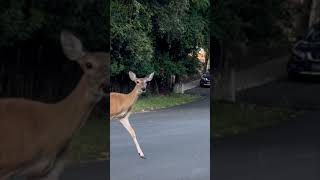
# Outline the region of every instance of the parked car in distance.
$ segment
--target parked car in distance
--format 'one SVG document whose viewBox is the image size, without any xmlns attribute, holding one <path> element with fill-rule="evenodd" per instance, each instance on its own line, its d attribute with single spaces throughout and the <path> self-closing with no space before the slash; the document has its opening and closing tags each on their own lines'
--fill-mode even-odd
<svg viewBox="0 0 320 180">
<path fill-rule="evenodd" d="M 318 23 L 310 28 L 304 37 L 303 37 L 294 44 L 291 50 L 291 55 L 287 65 L 287 71 L 289 78 L 294 78 L 303 75 L 319 75 L 320 77 L 320 23 Z"/>
<path fill-rule="evenodd" d="M 210 83 L 211 77 L 210 76 L 210 72 L 209 71 L 207 72 L 202 74 L 201 76 L 200 83 L 200 87 L 210 87 Z"/>
</svg>

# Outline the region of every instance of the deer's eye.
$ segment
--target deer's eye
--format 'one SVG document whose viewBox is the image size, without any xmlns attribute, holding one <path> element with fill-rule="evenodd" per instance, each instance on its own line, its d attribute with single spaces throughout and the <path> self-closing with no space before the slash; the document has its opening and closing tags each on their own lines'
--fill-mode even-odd
<svg viewBox="0 0 320 180">
<path fill-rule="evenodd" d="M 139 84 L 139 81 L 136 81 L 137 84 Z"/>
<path fill-rule="evenodd" d="M 91 69 L 92 68 L 92 64 L 88 62 L 85 64 L 85 65 L 87 69 Z"/>
</svg>

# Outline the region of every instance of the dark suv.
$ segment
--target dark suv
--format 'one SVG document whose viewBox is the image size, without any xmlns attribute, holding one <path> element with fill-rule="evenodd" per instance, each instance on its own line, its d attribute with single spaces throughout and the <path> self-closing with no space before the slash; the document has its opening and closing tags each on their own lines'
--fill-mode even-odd
<svg viewBox="0 0 320 180">
<path fill-rule="evenodd" d="M 210 80 L 211 80 L 210 76 L 210 72 L 209 71 L 207 72 L 202 74 L 200 81 L 200 87 L 210 87 Z"/>
<path fill-rule="evenodd" d="M 310 28 L 305 36 L 295 43 L 292 49 L 290 59 L 287 65 L 287 70 L 289 77 L 296 77 L 299 75 L 320 75 L 320 23 L 319 23 Z"/>
</svg>

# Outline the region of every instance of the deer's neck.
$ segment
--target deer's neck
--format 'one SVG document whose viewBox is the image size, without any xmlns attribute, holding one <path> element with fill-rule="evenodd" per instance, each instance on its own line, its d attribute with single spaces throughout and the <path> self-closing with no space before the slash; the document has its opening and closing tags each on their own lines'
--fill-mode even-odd
<svg viewBox="0 0 320 180">
<path fill-rule="evenodd" d="M 55 113 L 60 113 L 55 115 L 60 117 L 56 119 L 56 123 L 60 123 L 64 125 L 63 126 L 61 130 L 68 134 L 68 135 L 72 136 L 74 132 L 78 129 L 84 124 L 95 104 L 92 100 L 93 97 L 90 94 L 89 88 L 87 83 L 86 76 L 82 76 L 81 80 L 80 81 L 76 87 L 71 93 L 71 94 L 61 101 L 54 105 L 56 109 Z"/>
<path fill-rule="evenodd" d="M 137 100 L 139 96 L 139 89 L 137 85 L 136 85 L 134 89 L 128 94 L 129 98 L 129 100 L 128 104 L 130 108 L 134 105 Z"/>
</svg>

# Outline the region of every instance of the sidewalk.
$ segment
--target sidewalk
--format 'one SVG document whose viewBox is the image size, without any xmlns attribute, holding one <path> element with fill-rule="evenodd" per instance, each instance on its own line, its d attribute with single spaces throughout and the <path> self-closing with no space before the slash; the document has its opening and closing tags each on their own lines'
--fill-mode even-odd
<svg viewBox="0 0 320 180">
<path fill-rule="evenodd" d="M 221 100 L 225 100 L 233 102 L 237 101 L 236 100 L 236 95 L 239 91 L 258 86 L 286 77 L 286 65 L 288 60 L 288 56 L 280 56 L 282 57 L 275 58 L 266 62 L 259 64 L 249 68 L 238 70 L 233 70 L 225 71 L 223 75 L 219 75 L 215 77 L 216 82 L 216 86 L 214 88 L 214 95 L 216 99 Z"/>
<path fill-rule="evenodd" d="M 198 87 L 200 83 L 200 79 L 199 79 L 185 83 L 176 84 L 174 88 L 174 92 L 177 93 L 183 93 L 181 94 L 185 93 L 185 91 Z"/>
<path fill-rule="evenodd" d="M 235 85 L 236 91 L 238 91 L 258 86 L 265 84 L 272 81 L 280 79 L 286 77 L 286 64 L 288 60 L 288 56 L 282 56 L 284 57 L 275 58 L 275 59 L 262 64 L 257 65 L 253 67 L 235 72 Z"/>
</svg>

